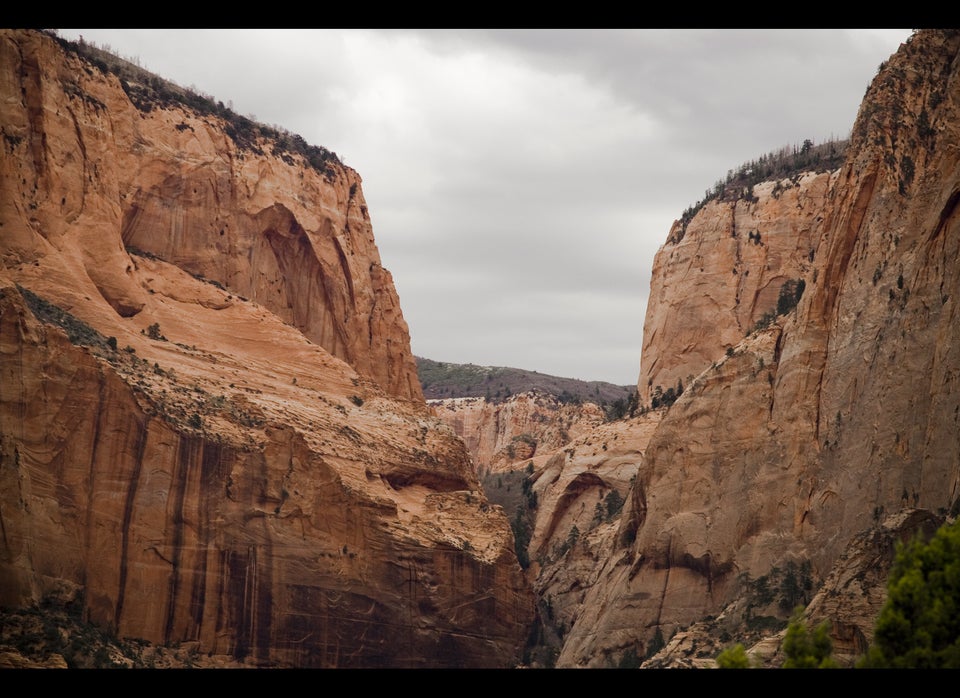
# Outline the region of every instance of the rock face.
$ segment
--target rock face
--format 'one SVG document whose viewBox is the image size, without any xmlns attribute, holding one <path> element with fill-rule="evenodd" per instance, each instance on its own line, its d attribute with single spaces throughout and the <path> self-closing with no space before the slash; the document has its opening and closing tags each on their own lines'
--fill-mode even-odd
<svg viewBox="0 0 960 698">
<path fill-rule="evenodd" d="M 218 116 L 173 105 L 133 106 L 135 91 L 36 32 L 1 31 L 0 103 L 4 156 L 0 164 L 0 607 L 58 600 L 79 604 L 86 618 L 121 635 L 163 644 L 192 643 L 216 665 L 342 667 L 514 666 L 534 621 L 534 593 L 515 556 L 508 518 L 483 496 L 464 441 L 419 400 L 404 326 L 388 274 L 378 265 L 356 175 L 332 160 L 319 172 L 298 156 L 236 138 Z M 835 648 L 848 664 L 868 643 L 893 540 L 960 514 L 960 213 L 960 31 L 919 31 L 880 69 L 861 106 L 842 169 L 755 187 L 751 200 L 706 205 L 685 229 L 675 227 L 657 259 L 638 385 L 645 401 L 682 381 L 684 392 L 671 404 L 592 429 L 553 451 L 542 441 L 522 456 L 535 464 L 528 485 L 538 504 L 527 548 L 543 626 L 556 631 L 556 666 L 711 666 L 721 642 L 746 640 L 754 657 L 776 667 L 780 631 L 796 602 L 806 604 L 808 621 L 830 620 Z M 793 278 L 805 282 L 797 306 L 752 331 Z M 528 423 L 516 416 L 472 432 L 488 435 L 491 468 L 514 436 L 498 425 Z M 26 665 L 21 657 L 3 654 L 6 665 Z"/>
<path fill-rule="evenodd" d="M 792 569 L 792 584 L 775 588 L 772 622 L 787 618 L 791 600 L 807 604 L 855 537 L 879 526 L 886 516 L 916 509 L 954 517 L 960 510 L 960 348 L 958 307 L 960 236 L 960 68 L 960 32 L 920 30 L 882 67 L 865 96 L 841 170 L 810 182 L 823 206 L 794 227 L 802 242 L 783 246 L 800 265 L 774 264 L 766 285 L 739 296 L 749 306 L 741 312 L 733 304 L 742 283 L 731 251 L 743 246 L 719 220 L 716 208 L 704 207 L 681 241 L 664 245 L 661 279 L 683 281 L 683 290 L 653 288 L 648 318 L 702 317 L 708 305 L 728 321 L 726 327 L 690 335 L 699 322 L 676 321 L 677 340 L 666 320 L 646 334 L 640 388 L 684 378 L 684 393 L 665 413 L 644 447 L 628 501 L 591 578 L 580 577 L 581 592 L 557 662 L 558 666 L 610 666 L 627 656 L 646 657 L 686 628 L 714 616 Z M 756 312 L 766 312 L 782 280 L 798 270 L 807 285 L 797 307 L 743 338 Z M 691 294 L 688 278 L 702 267 L 732 287 Z M 832 615 L 835 643 L 869 635 L 869 629 Z M 680 349 L 697 357 L 697 367 L 676 356 Z M 777 237 L 761 226 L 761 243 Z M 674 246 L 695 245 L 681 256 Z M 676 273 L 669 273 L 669 259 L 677 260 Z M 656 363 L 646 354 L 656 344 Z"/>
<path fill-rule="evenodd" d="M 578 626 L 581 618 L 593 611 L 583 607 L 589 590 L 601 579 L 608 565 L 620 564 L 615 556 L 624 554 L 616 544 L 622 511 L 643 461 L 643 453 L 664 412 L 651 411 L 633 419 L 605 424 L 561 449 L 536 461 L 532 488 L 538 503 L 536 519 L 529 546 L 529 554 L 542 616 L 546 616 L 548 626 L 555 628 L 561 635 Z M 616 630 L 605 639 L 615 642 Z"/>
<path fill-rule="evenodd" d="M 806 606 L 802 621 L 811 629 L 823 621 L 829 625 L 833 647 L 831 656 L 840 667 L 853 667 L 866 652 L 873 638 L 874 626 L 887 596 L 886 583 L 895 556 L 896 546 L 918 536 L 929 538 L 945 519 L 926 510 L 904 509 L 868 530 L 853 537 L 834 565 L 829 575 Z M 757 667 L 779 667 L 785 659 L 782 649 L 785 630 L 770 634 L 769 630 L 742 631 L 750 626 L 761 627 L 755 620 L 771 617 L 759 615 L 770 602 L 754 588 L 733 602 L 714 618 L 698 622 L 675 635 L 663 650 L 643 664 L 643 668 L 711 668 L 716 666 L 716 656 L 731 644 L 731 636 L 746 644 L 751 665 Z M 751 642 L 750 637 L 761 638 Z"/>
<path fill-rule="evenodd" d="M 827 195 L 836 172 L 807 172 L 787 179 L 765 182 L 753 187 L 753 198 L 709 201 L 685 227 L 677 220 L 667 240 L 655 256 L 651 280 L 651 295 L 647 307 L 638 391 L 641 404 L 648 404 L 657 389 L 665 390 L 685 386 L 728 349 L 734 347 L 768 312 L 775 311 L 783 284 L 810 276 L 814 261 L 815 243 L 812 230 L 822 219 Z"/>
<path fill-rule="evenodd" d="M 0 502 L 4 535 L 0 549 L 0 605 L 13 608 L 52 600 L 80 604 L 85 619 L 123 636 L 166 645 L 192 642 L 200 653 L 251 666 L 346 667 L 510 667 L 517 663 L 533 617 L 533 595 L 515 556 L 511 529 L 502 510 L 486 502 L 462 441 L 430 413 L 420 395 L 406 331 L 390 276 L 379 264 L 356 173 L 334 162 L 323 175 L 299 159 L 243 150 L 227 135 L 230 124 L 178 104 L 155 105 L 147 112 L 135 108 L 117 80 L 38 32 L 0 30 L 0 85 L 4 156 L 0 164 Z"/>
<path fill-rule="evenodd" d="M 428 401 L 436 415 L 464 440 L 480 477 L 519 468 L 536 455 L 555 451 L 562 446 L 601 425 L 604 420 L 603 409 L 591 402 L 563 403 L 553 396 L 532 392 L 514 395 L 502 401 L 489 401 L 480 397 L 454 398 Z"/>
<path fill-rule="evenodd" d="M 16 236 L 6 247 L 5 263 L 30 263 L 51 247 L 74 255 L 105 300 L 123 317 L 133 317 L 145 306 L 147 290 L 133 282 L 127 249 L 155 256 L 261 305 L 398 398 L 423 399 L 406 328 L 390 273 L 382 267 L 357 173 L 329 157 L 320 172 L 301 156 L 279 151 L 278 143 L 247 144 L 236 131 L 240 127 L 217 114 L 131 102 L 133 87 L 72 54 L 62 55 L 56 43 L 41 35 L 6 32 L 2 36 L 3 94 L 12 96 L 3 105 L 4 164 L 3 171 L 5 237 Z M 28 221 L 27 230 L 12 229 L 16 220 Z"/>
</svg>

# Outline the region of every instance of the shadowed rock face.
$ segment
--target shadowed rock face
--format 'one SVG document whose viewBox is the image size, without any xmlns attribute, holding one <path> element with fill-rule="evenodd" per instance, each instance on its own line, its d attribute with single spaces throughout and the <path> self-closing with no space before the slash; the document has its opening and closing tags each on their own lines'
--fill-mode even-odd
<svg viewBox="0 0 960 698">
<path fill-rule="evenodd" d="M 658 257 L 662 287 L 652 288 L 639 387 L 670 386 L 682 377 L 685 390 L 645 441 L 630 446 L 641 458 L 618 529 L 582 536 L 563 564 L 541 570 L 537 585 L 578 590 L 575 605 L 562 610 L 570 624 L 557 662 L 559 666 L 609 666 L 631 652 L 640 657 L 678 632 L 740 604 L 740 621 L 750 620 L 746 600 L 757 592 L 759 580 L 779 578 L 790 565 L 804 570 L 805 592 L 783 595 L 785 586 L 751 612 L 786 621 L 795 601 L 808 602 L 855 536 L 881 525 L 886 516 L 916 509 L 939 515 L 956 514 L 960 497 L 960 416 L 958 308 L 960 233 L 956 204 L 960 197 L 960 75 L 957 71 L 960 36 L 956 31 L 920 31 L 879 70 L 861 106 L 842 169 L 807 181 L 818 192 L 781 233 L 797 265 L 771 265 L 768 289 L 777 289 L 781 278 L 804 278 L 806 289 L 796 308 L 745 338 L 754 316 L 776 303 L 776 293 L 759 287 L 747 293 L 734 259 L 743 244 L 738 216 L 767 219 L 761 187 L 760 202 L 704 206 L 678 243 L 673 235 Z M 852 653 L 871 635 L 874 618 L 864 614 L 832 618 L 837 645 Z M 711 313 L 722 321 L 705 328 L 702 318 Z M 537 525 L 556 518 L 551 512 L 539 512 Z M 562 539 L 570 525 L 557 527 L 552 536 Z M 607 459 L 623 457 L 617 445 Z M 773 234 L 760 236 L 773 249 Z M 550 487 L 540 474 L 537 486 Z"/>
<path fill-rule="evenodd" d="M 380 267 L 355 172 L 338 166 L 332 178 L 277 158 L 235 150 L 216 119 L 171 106 L 138 113 L 117 82 L 36 32 L 1 31 L 0 82 L 3 134 L 0 261 L 0 605 L 17 608 L 48 599 L 80 602 L 85 618 L 122 636 L 166 644 L 195 643 L 200 653 L 251 666 L 346 667 L 510 667 L 517 663 L 533 617 L 533 595 L 516 559 L 507 517 L 484 499 L 463 442 L 429 412 L 420 394 L 405 328 L 389 274 Z"/>
</svg>

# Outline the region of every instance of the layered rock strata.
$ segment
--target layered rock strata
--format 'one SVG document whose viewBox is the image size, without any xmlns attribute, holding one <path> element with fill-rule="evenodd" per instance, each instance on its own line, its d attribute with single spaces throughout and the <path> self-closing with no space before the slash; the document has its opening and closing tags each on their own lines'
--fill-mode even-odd
<svg viewBox="0 0 960 698">
<path fill-rule="evenodd" d="M 428 401 L 435 414 L 464 440 L 480 477 L 522 467 L 536 455 L 552 452 L 605 422 L 602 407 L 590 402 L 564 403 L 552 396 L 531 392 L 514 395 L 502 401 L 490 401 L 479 397 L 451 398 Z"/>
<path fill-rule="evenodd" d="M 856 536 L 880 525 L 886 516 L 915 509 L 954 517 L 960 508 L 960 408 L 957 292 L 960 280 L 954 260 L 960 253 L 960 112 L 960 33 L 953 31 L 919 31 L 881 68 L 864 98 L 842 168 L 825 182 L 823 207 L 811 223 L 808 241 L 793 249 L 808 261 L 805 292 L 795 308 L 728 348 L 716 340 L 704 366 L 665 414 L 644 448 L 634 486 L 595 580 L 582 594 L 557 662 L 561 666 L 610 666 L 630 654 L 643 658 L 683 629 L 718 613 L 788 569 L 802 571 L 799 590 L 778 587 L 775 621 L 785 622 L 792 601 L 807 603 Z M 650 317 L 664 316 L 657 299 L 669 297 L 670 315 L 701 314 L 699 298 L 667 289 L 652 292 Z M 731 266 L 720 240 L 732 239 L 729 228 L 715 227 L 713 248 L 721 263 L 703 259 L 703 269 Z M 835 641 L 869 636 L 869 630 L 838 618 Z M 686 347 L 663 331 L 650 339 L 652 345 Z M 731 337 L 748 326 L 727 307 Z M 737 297 L 728 289 L 709 292 L 712 297 Z M 738 276 L 727 268 L 728 286 L 739 286 Z M 700 216 L 715 216 L 706 206 Z"/>
<path fill-rule="evenodd" d="M 166 645 L 193 643 L 199 653 L 254 667 L 508 667 L 517 664 L 533 615 L 533 595 L 517 561 L 511 530 L 502 510 L 486 502 L 462 441 L 430 413 L 419 394 L 405 328 L 390 277 L 379 264 L 356 173 L 336 163 L 323 175 L 297 159 L 239 150 L 226 134 L 227 124 L 175 103 L 138 111 L 115 79 L 35 31 L 0 31 L 0 85 L 4 156 L 0 169 L 0 517 L 0 605 L 19 608 L 50 600 L 79 605 L 85 619 L 120 636 Z"/>
</svg>

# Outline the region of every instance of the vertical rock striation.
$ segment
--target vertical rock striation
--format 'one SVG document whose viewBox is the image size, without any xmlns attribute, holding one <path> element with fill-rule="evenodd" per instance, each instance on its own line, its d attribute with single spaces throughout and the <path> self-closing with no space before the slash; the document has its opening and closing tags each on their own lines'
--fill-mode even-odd
<svg viewBox="0 0 960 698">
<path fill-rule="evenodd" d="M 503 511 L 485 500 L 462 440 L 429 413 L 419 388 L 406 330 L 390 276 L 380 265 L 356 173 L 329 159 L 321 172 L 289 153 L 268 154 L 269 140 L 243 150 L 229 134 L 231 123 L 176 103 L 133 104 L 117 78 L 38 32 L 0 30 L 0 101 L 3 155 L 0 178 L 0 606 L 23 607 L 51 600 L 78 604 L 85 619 L 120 636 L 166 645 L 189 644 L 225 665 L 277 667 L 510 667 L 517 664 L 533 618 L 533 596 L 516 558 L 511 530 Z"/>
<path fill-rule="evenodd" d="M 960 506 L 960 364 L 957 309 L 960 181 L 960 33 L 952 30 L 918 31 L 879 71 L 863 101 L 841 170 L 816 181 L 816 205 L 784 228 L 785 250 L 769 270 L 768 282 L 745 293 L 735 260 L 741 224 L 720 224 L 723 205 L 704 207 L 679 243 L 674 235 L 659 255 L 655 277 L 676 286 L 652 289 L 639 390 L 683 379 L 685 388 L 650 437 L 616 536 L 611 536 L 602 574 L 585 593 L 557 663 L 563 666 L 606 666 L 631 653 L 643 658 L 663 641 L 706 618 L 723 618 L 723 631 L 742 632 L 759 614 L 786 619 L 794 602 L 808 601 L 855 537 L 882 524 L 887 516 L 913 509 L 954 516 Z M 772 303 L 782 278 L 804 277 L 806 289 L 796 308 L 744 338 L 751 321 Z M 845 641 L 871 636 L 873 617 L 836 619 Z M 784 579 L 784 570 L 802 571 L 760 602 L 772 579 Z M 726 205 L 730 222 L 764 203 Z M 707 313 L 727 319 L 714 328 L 703 322 Z M 773 248 L 775 236 L 760 227 L 761 241 Z M 712 282 L 689 286 L 712 269 Z M 776 220 L 791 220 L 784 210 Z"/>
</svg>

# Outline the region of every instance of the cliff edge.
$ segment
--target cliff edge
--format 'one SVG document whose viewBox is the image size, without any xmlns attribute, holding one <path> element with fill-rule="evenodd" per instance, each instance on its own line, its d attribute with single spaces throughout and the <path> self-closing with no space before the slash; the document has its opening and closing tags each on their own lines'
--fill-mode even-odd
<svg viewBox="0 0 960 698">
<path fill-rule="evenodd" d="M 462 440 L 430 414 L 422 396 L 396 291 L 377 254 L 358 175 L 323 150 L 290 151 L 272 135 L 188 100 L 160 98 L 166 88 L 156 77 L 119 75 L 41 32 L 1 30 L 0 40 L 0 357 L 0 606 L 20 609 L 52 604 L 79 610 L 81 619 L 118 636 L 173 647 L 186 646 L 215 665 L 278 667 L 508 667 L 517 665 L 533 614 L 533 596 L 516 558 L 505 513 L 485 500 Z"/>
</svg>

